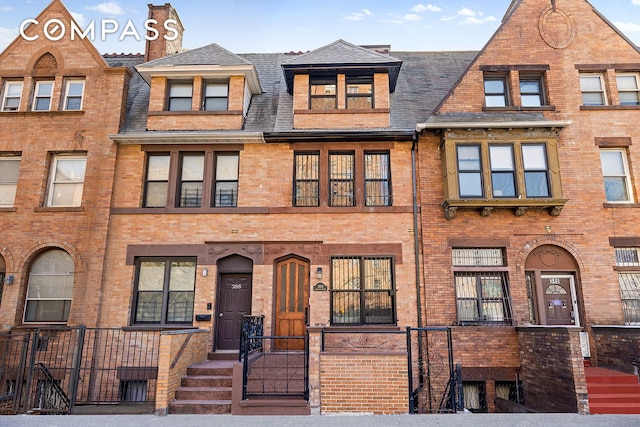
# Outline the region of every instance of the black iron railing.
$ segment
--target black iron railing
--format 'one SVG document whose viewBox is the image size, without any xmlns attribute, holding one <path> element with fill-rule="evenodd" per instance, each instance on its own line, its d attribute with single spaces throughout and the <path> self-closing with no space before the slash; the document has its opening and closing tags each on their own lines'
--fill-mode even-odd
<svg viewBox="0 0 640 427">
<path fill-rule="evenodd" d="M 309 357 L 308 335 L 303 336 L 251 336 L 247 337 L 260 342 L 262 350 L 250 357 L 247 345 L 243 357 L 243 399 L 272 397 L 270 398 L 293 398 L 297 397 L 305 400 L 309 399 Z"/>
<path fill-rule="evenodd" d="M 254 316 L 244 315 L 242 321 L 239 355 L 239 360 L 240 362 L 245 354 L 251 354 L 257 351 L 263 351 L 263 341 L 257 338 L 263 336 L 264 326 L 264 316 Z"/>
</svg>

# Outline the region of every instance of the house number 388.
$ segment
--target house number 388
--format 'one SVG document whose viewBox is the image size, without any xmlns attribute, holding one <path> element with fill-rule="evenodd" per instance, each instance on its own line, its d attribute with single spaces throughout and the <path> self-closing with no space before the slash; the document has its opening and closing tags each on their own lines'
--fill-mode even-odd
<svg viewBox="0 0 640 427">
<path fill-rule="evenodd" d="M 233 290 L 237 290 L 242 289 L 242 285 L 240 284 L 232 284 L 231 289 Z"/>
</svg>

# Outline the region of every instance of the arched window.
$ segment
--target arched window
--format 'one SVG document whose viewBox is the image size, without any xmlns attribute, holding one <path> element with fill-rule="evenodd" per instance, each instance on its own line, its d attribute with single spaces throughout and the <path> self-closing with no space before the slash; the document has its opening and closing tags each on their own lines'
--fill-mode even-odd
<svg viewBox="0 0 640 427">
<path fill-rule="evenodd" d="M 43 253 L 34 260 L 30 270 L 24 318 L 24 322 L 64 323 L 68 320 L 71 303 L 74 280 L 74 264 L 70 255 L 63 250 L 53 249 Z"/>
</svg>

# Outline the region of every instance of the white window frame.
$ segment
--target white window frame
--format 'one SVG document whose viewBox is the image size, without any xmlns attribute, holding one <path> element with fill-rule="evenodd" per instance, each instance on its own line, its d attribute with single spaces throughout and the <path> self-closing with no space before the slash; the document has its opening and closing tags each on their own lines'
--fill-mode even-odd
<svg viewBox="0 0 640 427">
<path fill-rule="evenodd" d="M 80 156 L 69 156 L 62 155 L 58 156 L 54 156 L 51 163 L 50 179 L 49 180 L 47 198 L 47 207 L 78 207 L 82 206 L 82 200 L 84 189 L 84 184 L 86 177 L 86 165 L 87 157 L 86 155 Z M 58 162 L 61 160 L 85 160 L 83 181 L 69 181 L 55 180 L 56 173 Z M 64 205 L 54 204 L 55 189 L 56 185 L 63 185 L 66 184 L 75 184 L 81 187 L 80 204 Z"/>
<path fill-rule="evenodd" d="M 2 204 L 0 201 L 0 208 L 10 208 L 14 207 L 17 190 L 18 176 L 15 181 L 4 181 L 0 180 L 0 187 L 13 187 L 13 199 L 11 204 Z M 21 156 L 16 156 L 14 157 L 0 157 L 0 162 L 11 161 L 15 161 L 19 163 L 21 162 Z"/>
<path fill-rule="evenodd" d="M 631 181 L 631 177 L 627 159 L 627 154 L 625 148 L 601 148 L 599 153 L 606 152 L 619 152 L 621 157 L 624 171 L 624 175 L 605 175 L 604 170 L 602 172 L 603 180 L 607 177 L 623 177 L 625 181 L 625 185 L 628 197 L 628 200 L 619 200 L 621 201 L 609 200 L 607 198 L 607 203 L 634 203 L 634 198 L 633 189 Z M 606 191 L 605 193 L 605 199 L 606 197 Z"/>
<path fill-rule="evenodd" d="M 5 85 L 2 101 L 2 112 L 6 112 L 19 111 L 22 95 L 23 86 L 23 82 L 8 81 Z M 20 96 L 9 96 L 11 86 L 20 86 Z M 18 106 L 14 108 L 7 108 L 7 101 L 11 99 L 15 99 L 18 98 Z"/>
<path fill-rule="evenodd" d="M 603 73 L 580 73 L 580 83 L 583 105 L 586 106 L 604 106 L 608 105 L 608 99 Z M 585 90 L 582 86 L 582 78 L 595 78 L 598 77 L 600 84 L 600 90 Z M 591 103 L 587 104 L 584 101 L 584 94 L 586 93 L 588 94 L 597 93 L 601 94 L 602 100 L 602 104 L 595 104 Z"/>
<path fill-rule="evenodd" d="M 637 101 L 635 104 L 622 104 L 622 100 L 620 100 L 621 105 L 640 106 L 640 77 L 639 73 L 616 73 L 616 81 L 618 88 L 618 94 L 627 93 L 635 93 Z M 636 85 L 635 90 L 621 90 L 618 81 L 618 77 L 634 77 Z"/>
<path fill-rule="evenodd" d="M 81 79 L 70 79 L 65 82 L 65 91 L 63 103 L 63 110 L 68 111 L 81 111 L 83 108 L 85 81 Z M 74 95 L 69 95 L 70 87 L 74 84 L 82 84 L 82 90 L 80 96 Z M 76 109 L 72 109 L 68 108 L 68 103 L 70 98 L 80 98 L 80 106 Z"/>
<path fill-rule="evenodd" d="M 34 93 L 33 107 L 33 111 L 51 111 L 52 104 L 52 100 L 55 88 L 55 82 L 47 80 L 48 81 L 40 81 L 36 82 L 36 85 Z M 41 98 L 49 98 L 48 109 L 37 109 L 37 101 Z M 41 86 L 45 84 L 51 84 L 51 94 L 47 96 L 40 96 L 40 90 Z"/>
</svg>

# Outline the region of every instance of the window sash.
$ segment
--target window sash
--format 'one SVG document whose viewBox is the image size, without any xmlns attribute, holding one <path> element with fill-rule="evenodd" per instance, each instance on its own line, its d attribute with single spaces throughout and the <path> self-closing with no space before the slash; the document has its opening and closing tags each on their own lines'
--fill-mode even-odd
<svg viewBox="0 0 640 427">
<path fill-rule="evenodd" d="M 178 188 L 179 188 L 178 203 L 178 207 L 202 207 L 204 184 L 204 153 L 195 153 L 193 154 L 186 154 L 182 156 L 181 166 L 181 173 Z"/>
<path fill-rule="evenodd" d="M 347 77 L 346 82 L 346 109 L 373 109 L 373 81 L 372 77 Z"/>
<path fill-rule="evenodd" d="M 621 292 L 621 296 L 623 307 L 623 311 L 626 325 L 640 325 L 640 272 L 627 272 L 623 273 L 619 273 L 619 281 Z"/>
<path fill-rule="evenodd" d="M 294 154 L 294 206 L 301 207 L 315 207 L 319 206 L 319 178 L 320 154 L 317 152 L 306 153 L 302 152 Z"/>
<path fill-rule="evenodd" d="M 508 272 L 454 272 L 456 295 L 458 324 L 463 325 L 511 325 L 511 302 L 508 283 Z"/>
<path fill-rule="evenodd" d="M 525 77 L 520 79 L 520 88 L 521 102 L 523 107 L 540 107 L 545 105 L 544 93 L 542 83 L 542 77 Z"/>
<path fill-rule="evenodd" d="M 491 168 L 492 184 L 493 198 L 511 198 L 516 197 L 516 181 L 514 160 L 513 153 L 513 145 L 501 144 L 503 145 L 489 145 L 489 153 Z"/>
<path fill-rule="evenodd" d="M 170 83 L 168 105 L 168 111 L 192 111 L 193 84 L 189 82 L 177 82 L 175 83 Z"/>
<path fill-rule="evenodd" d="M 74 284 L 75 268 L 73 261 L 69 254 L 59 249 L 52 249 L 40 255 L 33 263 L 30 269 L 24 312 L 24 323 L 38 322 L 53 323 L 66 323 L 69 315 Z"/>
<path fill-rule="evenodd" d="M 525 186 L 525 191 L 527 198 L 531 198 L 550 197 L 550 189 L 548 163 L 545 144 L 523 144 L 521 147 L 522 152 Z"/>
<path fill-rule="evenodd" d="M 73 110 L 82 110 L 83 102 L 83 98 L 85 82 L 81 80 L 69 80 L 66 84 L 65 93 L 64 104 L 64 110 L 72 111 Z"/>
<path fill-rule="evenodd" d="M 329 182 L 330 194 L 329 198 L 330 206 L 339 207 L 346 207 L 355 206 L 355 157 L 354 153 L 329 153 Z"/>
<path fill-rule="evenodd" d="M 86 156 L 57 156 L 53 158 L 49 186 L 47 207 L 81 207 L 86 169 Z"/>
<path fill-rule="evenodd" d="M 584 107 L 585 106 L 602 106 L 606 105 L 606 94 L 604 88 L 603 76 L 600 74 L 582 74 L 580 77 L 580 82 Z"/>
<path fill-rule="evenodd" d="M 467 198 L 478 198 L 484 196 L 482 173 L 482 164 L 481 147 L 478 145 L 458 145 L 456 149 L 458 169 L 458 188 L 460 197 Z"/>
<path fill-rule="evenodd" d="M 393 275 L 393 265 L 391 257 L 333 257 L 331 263 L 331 275 L 332 279 L 331 294 L 331 325 L 339 325 L 395 324 L 395 287 Z"/>
<path fill-rule="evenodd" d="M 36 83 L 36 86 L 34 94 L 34 98 L 33 111 L 51 111 L 51 104 L 54 85 L 54 81 L 42 81 Z"/>
<path fill-rule="evenodd" d="M 337 108 L 337 85 L 335 79 L 327 78 L 312 78 L 310 80 L 310 97 L 309 101 L 310 103 L 309 108 L 312 110 L 332 110 Z"/>
<path fill-rule="evenodd" d="M 7 207 L 13 207 L 17 191 L 17 187 L 21 157 L 0 157 L 0 207 L 6 208 Z"/>
<path fill-rule="evenodd" d="M 625 149 L 601 149 L 600 152 L 602 169 L 605 188 L 606 200 L 609 202 L 632 202 L 632 191 Z"/>
<path fill-rule="evenodd" d="M 149 154 L 147 157 L 147 169 L 146 173 L 144 201 L 143 207 L 165 207 L 167 204 L 169 184 L 170 156 L 167 152 L 166 154 Z"/>
<path fill-rule="evenodd" d="M 238 184 L 239 162 L 239 155 L 236 153 L 224 153 L 216 155 L 216 167 L 214 187 L 214 207 L 237 207 L 238 201 Z"/>
<path fill-rule="evenodd" d="M 505 77 L 485 77 L 484 80 L 485 104 L 486 107 L 505 107 L 509 104 L 507 78 Z"/>
<path fill-rule="evenodd" d="M 23 87 L 23 82 L 7 82 L 5 86 L 5 90 L 3 99 L 2 104 L 2 112 L 13 111 L 18 111 L 19 109 Z"/>
<path fill-rule="evenodd" d="M 636 106 L 640 105 L 640 93 L 639 74 L 635 73 L 629 74 L 617 74 L 616 77 L 620 101 L 620 105 Z"/>
<path fill-rule="evenodd" d="M 388 152 L 383 153 L 365 153 L 364 159 L 365 165 L 365 206 L 391 206 L 390 164 L 390 156 Z"/>
<path fill-rule="evenodd" d="M 208 111 L 224 111 L 228 109 L 228 89 L 229 91 L 228 83 L 214 83 L 210 82 L 205 84 L 203 104 L 203 110 Z"/>
<path fill-rule="evenodd" d="M 621 267 L 640 267 L 640 247 L 626 247 L 624 248 L 615 248 L 616 262 L 616 266 Z"/>
<path fill-rule="evenodd" d="M 195 290 L 196 260 L 192 258 L 147 258 L 138 260 L 135 290 L 135 305 L 133 311 L 133 324 L 149 323 L 162 324 L 190 324 L 193 320 L 193 307 Z"/>
</svg>

